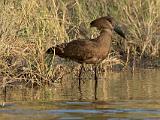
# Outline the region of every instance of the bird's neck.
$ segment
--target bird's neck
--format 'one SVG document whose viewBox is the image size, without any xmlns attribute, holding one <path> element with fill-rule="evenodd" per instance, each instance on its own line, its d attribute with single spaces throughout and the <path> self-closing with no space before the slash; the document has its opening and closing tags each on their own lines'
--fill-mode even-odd
<svg viewBox="0 0 160 120">
<path fill-rule="evenodd" d="M 114 32 L 110 29 L 103 29 L 102 31 L 101 29 L 100 36 L 110 36 L 111 37 L 112 36 L 112 32 Z"/>
<path fill-rule="evenodd" d="M 113 41 L 111 41 L 112 35 L 112 30 L 108 29 L 103 29 L 105 30 L 101 30 L 99 37 L 97 38 L 97 42 L 101 44 L 109 44 Z"/>
</svg>

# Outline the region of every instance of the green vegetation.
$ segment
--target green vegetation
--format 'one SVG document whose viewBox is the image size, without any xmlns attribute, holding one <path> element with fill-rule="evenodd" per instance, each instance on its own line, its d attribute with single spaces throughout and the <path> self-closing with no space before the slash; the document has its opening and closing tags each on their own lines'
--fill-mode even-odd
<svg viewBox="0 0 160 120">
<path fill-rule="evenodd" d="M 18 81 L 41 85 L 51 83 L 58 79 L 63 77 L 68 71 L 75 71 L 76 68 L 68 70 L 68 66 L 74 66 L 74 64 L 61 61 L 57 63 L 56 59 L 52 61 L 48 59 L 54 59 L 54 56 L 46 57 L 45 53 L 46 49 L 56 44 L 69 41 L 73 39 L 91 37 L 93 34 L 95 37 L 98 32 L 90 28 L 89 23 L 96 18 L 101 16 L 112 15 L 122 27 L 126 33 L 127 37 L 127 40 L 122 39 L 117 35 L 114 36 L 113 41 L 113 47 L 111 53 L 106 61 L 107 64 L 112 63 L 119 63 L 127 66 L 146 65 L 145 63 L 156 66 L 160 66 L 160 4 L 160 0 L 103 0 L 99 1 L 95 0 L 0 0 L 0 42 L 1 40 L 0 49 L 0 86 L 4 86 L 7 84 Z"/>
</svg>

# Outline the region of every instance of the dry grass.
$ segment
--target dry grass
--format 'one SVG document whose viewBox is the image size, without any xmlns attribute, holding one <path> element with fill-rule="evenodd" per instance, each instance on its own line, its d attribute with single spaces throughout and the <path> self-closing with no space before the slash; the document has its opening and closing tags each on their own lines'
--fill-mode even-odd
<svg viewBox="0 0 160 120">
<path fill-rule="evenodd" d="M 97 33 L 89 28 L 89 22 L 95 18 L 109 14 L 115 17 L 122 26 L 126 32 L 127 36 L 127 40 L 122 40 L 119 36 L 115 36 L 113 43 L 112 53 L 110 58 L 114 58 L 113 61 L 118 59 L 114 57 L 116 56 L 122 57 L 126 65 L 134 65 L 139 63 L 145 58 L 150 59 L 159 59 L 160 57 L 160 0 L 139 0 L 135 1 L 131 0 L 123 0 L 119 1 L 113 0 L 103 0 L 99 1 L 93 0 L 25 0 L 0 0 L 0 42 L 1 40 L 0 49 L 0 87 L 17 81 L 41 85 L 51 83 L 57 79 L 62 78 L 68 70 L 67 63 L 62 61 L 58 62 L 49 60 L 50 59 L 55 59 L 54 55 L 46 59 L 45 53 L 46 49 L 52 46 L 63 42 L 67 42 L 73 39 L 80 38 L 85 38 Z M 70 62 L 71 66 L 73 64 Z"/>
</svg>

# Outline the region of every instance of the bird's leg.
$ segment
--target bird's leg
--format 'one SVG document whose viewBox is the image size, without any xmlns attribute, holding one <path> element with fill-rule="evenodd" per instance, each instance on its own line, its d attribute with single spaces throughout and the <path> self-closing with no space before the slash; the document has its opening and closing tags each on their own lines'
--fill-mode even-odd
<svg viewBox="0 0 160 120">
<path fill-rule="evenodd" d="M 97 92 L 98 82 L 97 69 L 97 65 L 95 65 L 94 69 L 95 75 L 94 77 L 95 81 L 95 94 L 94 92 L 95 96 L 95 100 L 97 100 Z"/>
<path fill-rule="evenodd" d="M 78 87 L 80 95 L 79 101 L 80 100 L 82 99 L 82 95 L 81 84 L 81 78 L 82 72 L 84 68 L 84 65 L 82 63 L 79 70 L 78 80 L 78 84 L 79 86 Z"/>
<path fill-rule="evenodd" d="M 97 94 L 98 82 L 99 81 L 95 80 L 95 94 L 94 92 L 95 96 L 94 94 L 95 100 L 97 100 Z"/>
<path fill-rule="evenodd" d="M 84 67 L 83 63 L 80 67 L 79 72 L 78 78 L 79 82 L 79 86 L 81 86 L 81 78 L 82 72 L 84 68 Z"/>
<path fill-rule="evenodd" d="M 7 99 L 6 95 L 7 97 L 7 87 L 5 85 L 3 89 L 4 98 L 4 102 L 6 102 L 6 97 Z"/>
<path fill-rule="evenodd" d="M 94 70 L 95 75 L 94 73 L 94 79 L 97 80 L 98 80 L 97 71 L 97 67 L 99 66 L 95 65 Z"/>
</svg>

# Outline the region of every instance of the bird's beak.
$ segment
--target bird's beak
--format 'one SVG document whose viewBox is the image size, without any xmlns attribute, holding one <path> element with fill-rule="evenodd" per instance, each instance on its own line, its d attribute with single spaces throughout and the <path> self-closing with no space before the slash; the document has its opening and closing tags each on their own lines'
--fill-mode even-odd
<svg viewBox="0 0 160 120">
<path fill-rule="evenodd" d="M 115 25 L 114 30 L 115 32 L 121 36 L 121 37 L 126 38 L 124 33 L 118 25 Z"/>
</svg>

